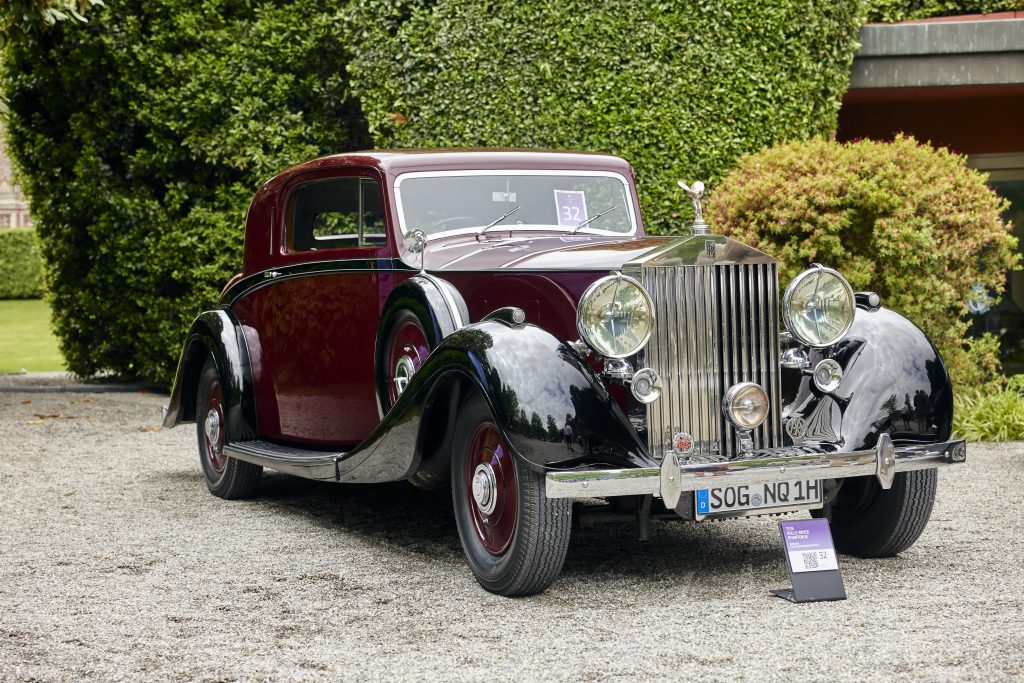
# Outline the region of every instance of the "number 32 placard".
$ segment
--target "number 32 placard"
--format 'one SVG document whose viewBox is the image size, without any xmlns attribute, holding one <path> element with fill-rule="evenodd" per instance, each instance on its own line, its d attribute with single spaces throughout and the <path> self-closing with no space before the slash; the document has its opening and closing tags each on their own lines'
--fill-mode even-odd
<svg viewBox="0 0 1024 683">
<path fill-rule="evenodd" d="M 587 218 L 585 195 L 584 191 L 570 191 L 554 190 L 556 206 L 558 215 L 558 226 L 575 227 Z"/>
</svg>

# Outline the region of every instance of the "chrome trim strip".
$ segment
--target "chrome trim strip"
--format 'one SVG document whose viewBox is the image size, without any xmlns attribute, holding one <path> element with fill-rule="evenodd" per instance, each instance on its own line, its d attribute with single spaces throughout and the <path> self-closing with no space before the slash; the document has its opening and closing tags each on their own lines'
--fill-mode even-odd
<svg viewBox="0 0 1024 683">
<path fill-rule="evenodd" d="M 548 472 L 546 476 L 546 495 L 550 498 L 605 497 L 628 495 L 653 495 L 663 498 L 667 507 L 674 508 L 682 492 L 717 486 L 766 483 L 804 479 L 835 479 L 893 473 L 940 467 L 966 462 L 966 443 L 962 440 L 933 444 L 893 447 L 888 435 L 884 433 L 876 449 L 850 452 L 816 453 L 806 448 L 765 449 L 750 458 L 706 464 L 680 464 L 671 452 L 660 468 L 647 468 Z M 893 457 L 894 463 L 885 463 L 887 457 Z"/>
<path fill-rule="evenodd" d="M 335 259 L 278 266 L 254 273 L 238 281 L 227 291 L 221 304 L 230 306 L 253 291 L 273 283 L 305 276 L 326 275 L 343 273 L 362 272 L 418 271 L 396 258 L 361 258 L 359 259 Z"/>
</svg>

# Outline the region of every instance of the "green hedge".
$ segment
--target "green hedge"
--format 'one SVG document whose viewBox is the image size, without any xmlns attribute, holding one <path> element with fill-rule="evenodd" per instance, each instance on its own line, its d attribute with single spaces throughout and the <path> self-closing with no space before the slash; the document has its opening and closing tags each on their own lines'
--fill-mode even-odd
<svg viewBox="0 0 1024 683">
<path fill-rule="evenodd" d="M 84 375 L 111 369 L 117 376 L 167 384 L 172 379 L 183 336 L 195 314 L 213 305 L 222 286 L 240 264 L 245 210 L 255 189 L 279 170 L 315 156 L 369 144 L 358 108 L 349 94 L 345 71 L 350 40 L 334 2 L 326 0 L 251 3 L 246 0 L 135 0 L 92 10 L 87 25 L 62 24 L 11 43 L 3 51 L 9 112 L 7 124 L 8 147 L 19 166 L 49 269 L 56 333 L 71 371 Z"/>
<path fill-rule="evenodd" d="M 612 152 L 628 158 L 637 172 L 645 221 L 652 232 L 677 232 L 691 212 L 676 183 L 678 179 L 713 181 L 725 174 L 739 156 L 783 140 L 831 134 L 846 87 L 861 21 L 858 1 L 816 2 L 811 0 L 684 2 L 594 2 L 590 0 L 535 0 L 527 2 L 451 2 L 363 0 L 354 11 L 362 48 L 354 57 L 349 71 L 378 146 L 419 147 L 452 146 L 554 148 Z"/>
<path fill-rule="evenodd" d="M 968 340 L 968 301 L 977 298 L 979 285 L 990 297 L 1004 290 L 1006 270 L 1020 263 L 1011 226 L 1000 216 L 1007 203 L 985 185 L 985 174 L 968 168 L 964 157 L 901 137 L 890 143 L 867 141 L 842 144 L 818 140 L 786 144 L 743 158 L 717 189 L 707 208 L 708 221 L 717 229 L 779 257 L 783 283 L 814 261 L 840 269 L 856 290 L 878 291 L 885 305 L 906 315 L 925 331 L 940 350 L 956 383 L 963 388 L 998 376 L 998 342 L 992 335 Z"/>
<path fill-rule="evenodd" d="M 714 180 L 722 176 L 740 155 L 783 140 L 831 134 L 848 76 L 862 11 L 859 1 L 782 0 L 758 6 L 748 2 L 599 2 L 535 0 L 517 3 L 380 0 L 151 0 L 133 0 L 90 11 L 88 25 L 62 24 L 4 47 L 9 147 L 20 166 L 47 262 L 58 337 L 71 370 L 84 375 L 103 370 L 152 382 L 169 382 L 190 317 L 215 301 L 218 290 L 240 263 L 241 228 L 248 199 L 263 180 L 292 164 L 325 153 L 370 146 L 364 109 L 377 146 L 495 146 L 569 148 L 620 153 L 636 165 L 646 220 L 657 232 L 677 231 L 690 215 L 675 180 Z"/>
<path fill-rule="evenodd" d="M 872 22 L 896 22 L 908 20 L 961 15 L 993 13 L 1007 11 L 1024 11 L 1024 0 L 866 0 L 868 20 Z"/>
<path fill-rule="evenodd" d="M 42 266 L 38 250 L 35 232 L 32 228 L 0 228 L 0 299 L 27 299 L 40 298 L 43 293 L 41 272 Z"/>
</svg>

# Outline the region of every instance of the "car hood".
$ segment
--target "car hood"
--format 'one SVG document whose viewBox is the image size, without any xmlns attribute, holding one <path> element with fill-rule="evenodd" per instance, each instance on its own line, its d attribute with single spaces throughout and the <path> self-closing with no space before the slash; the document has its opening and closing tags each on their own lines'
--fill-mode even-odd
<svg viewBox="0 0 1024 683">
<path fill-rule="evenodd" d="M 589 235 L 564 235 L 517 236 L 501 239 L 489 239 L 479 242 L 472 236 L 428 242 L 425 256 L 427 268 L 432 271 L 536 270 L 555 271 L 604 271 L 620 268 L 626 263 L 679 238 L 663 237 L 609 237 Z M 406 254 L 403 259 L 411 265 L 419 266 L 419 255 Z"/>
<path fill-rule="evenodd" d="M 425 258 L 427 270 L 443 272 L 513 270 L 544 271 L 606 271 L 620 269 L 629 262 L 634 268 L 644 264 L 656 266 L 711 265 L 727 263 L 775 263 L 775 258 L 722 235 L 709 235 L 666 237 L 636 237 L 614 238 L 590 235 L 543 235 L 539 236 L 522 236 L 478 242 L 472 237 L 452 238 L 442 241 L 428 242 Z M 404 260 L 415 268 L 420 266 L 419 255 L 406 254 Z"/>
</svg>

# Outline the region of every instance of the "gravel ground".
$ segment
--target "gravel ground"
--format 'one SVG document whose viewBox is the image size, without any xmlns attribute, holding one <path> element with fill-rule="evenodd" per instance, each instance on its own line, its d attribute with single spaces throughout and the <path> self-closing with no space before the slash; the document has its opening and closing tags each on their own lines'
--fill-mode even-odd
<svg viewBox="0 0 1024 683">
<path fill-rule="evenodd" d="M 446 493 L 423 493 L 404 484 L 342 487 L 268 473 L 258 500 L 227 503 L 208 494 L 202 479 L 191 426 L 160 431 L 157 417 L 165 397 L 148 393 L 14 393 L 0 392 L 0 680 L 130 679 L 215 680 L 630 680 L 636 678 L 726 680 L 1003 680 L 1024 675 L 1024 527 L 1018 506 L 1024 482 L 1024 443 L 972 446 L 968 465 L 941 472 L 938 504 L 923 538 L 900 558 L 870 561 L 840 558 L 849 599 L 844 602 L 795 605 L 770 596 L 768 590 L 789 585 L 773 518 L 690 525 L 655 523 L 650 542 L 636 542 L 631 528 L 614 526 L 575 531 L 562 578 L 541 596 L 510 601 L 479 589 L 463 559 Z"/>
</svg>

